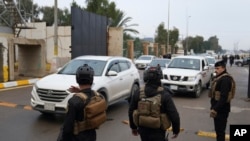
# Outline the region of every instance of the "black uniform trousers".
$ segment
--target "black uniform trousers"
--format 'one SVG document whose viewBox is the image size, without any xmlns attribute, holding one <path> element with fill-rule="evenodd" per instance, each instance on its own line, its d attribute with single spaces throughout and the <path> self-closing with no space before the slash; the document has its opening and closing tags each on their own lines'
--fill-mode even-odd
<svg viewBox="0 0 250 141">
<path fill-rule="evenodd" d="M 218 113 L 216 117 L 214 119 L 214 126 L 215 128 L 217 141 L 225 141 L 225 133 L 227 122 L 227 120 L 229 113 Z"/>
<path fill-rule="evenodd" d="M 141 141 L 165 141 L 165 139 L 166 131 L 159 129 L 139 128 L 139 132 L 141 139 Z"/>
</svg>

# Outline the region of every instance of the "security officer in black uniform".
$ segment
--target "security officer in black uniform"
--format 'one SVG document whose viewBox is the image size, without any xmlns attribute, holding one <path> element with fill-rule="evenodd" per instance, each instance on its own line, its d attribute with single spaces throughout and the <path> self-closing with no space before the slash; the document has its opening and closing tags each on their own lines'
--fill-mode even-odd
<svg viewBox="0 0 250 141">
<path fill-rule="evenodd" d="M 166 131 L 167 130 L 159 129 L 155 129 L 143 127 L 137 127 L 133 121 L 133 111 L 137 109 L 138 105 L 137 105 L 140 98 L 140 91 L 138 90 L 132 97 L 129 108 L 129 121 L 130 127 L 132 130 L 132 134 L 136 136 L 139 134 L 141 138 L 142 141 L 165 141 Z M 172 124 L 173 131 L 173 135 L 172 138 L 176 138 L 178 135 L 180 131 L 180 117 L 175 105 L 169 92 L 165 89 L 162 94 L 161 96 L 162 101 L 161 106 L 161 112 L 167 114 Z M 157 90 L 161 85 L 161 80 L 163 77 L 162 71 L 160 67 L 159 65 L 157 69 L 152 69 L 150 68 L 145 72 L 143 77 L 146 82 L 144 90 L 146 97 L 151 97 L 157 95 Z"/>
<path fill-rule="evenodd" d="M 231 92 L 232 86 L 232 78 L 227 75 L 229 75 L 226 69 L 226 65 L 224 61 L 222 60 L 215 63 L 215 71 L 216 75 L 214 79 L 212 84 L 210 98 L 211 96 L 211 105 L 210 118 L 211 116 L 214 120 L 214 125 L 217 137 L 217 141 L 225 141 L 225 132 L 227 121 L 228 115 L 229 117 L 230 107 L 230 101 L 228 101 L 229 95 L 230 90 Z"/>
<path fill-rule="evenodd" d="M 75 121 L 81 121 L 84 119 L 83 110 L 85 105 L 85 101 L 84 101 L 79 97 L 74 95 L 73 97 L 68 100 L 68 111 L 66 115 L 64 123 L 59 136 L 57 140 L 60 141 L 96 141 L 96 133 L 95 129 L 86 130 L 81 132 L 76 135 L 74 135 L 74 125 Z M 88 99 L 95 95 L 94 91 L 90 89 L 93 82 L 94 71 L 91 67 L 86 64 L 83 64 L 85 65 L 79 67 L 76 72 L 76 80 L 80 88 L 72 86 L 70 90 L 72 92 L 81 92 L 85 93 L 88 97 Z"/>
</svg>

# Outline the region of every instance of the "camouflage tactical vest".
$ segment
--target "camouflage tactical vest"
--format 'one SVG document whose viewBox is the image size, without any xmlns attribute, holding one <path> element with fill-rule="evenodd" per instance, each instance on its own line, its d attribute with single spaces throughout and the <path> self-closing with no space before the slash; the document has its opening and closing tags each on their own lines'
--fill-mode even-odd
<svg viewBox="0 0 250 141">
<path fill-rule="evenodd" d="M 133 113 L 133 120 L 136 126 L 141 127 L 146 127 L 150 128 L 159 129 L 160 128 L 164 130 L 168 129 L 171 125 L 171 123 L 168 117 L 165 113 L 161 113 L 161 93 L 163 92 L 163 88 L 161 87 L 159 87 L 157 91 L 160 93 L 152 97 L 146 97 L 143 89 L 141 89 L 140 94 L 140 99 L 138 103 L 138 107 Z"/>
<path fill-rule="evenodd" d="M 216 86 L 218 81 L 219 80 L 223 77 L 226 76 L 230 77 L 232 82 L 231 86 L 231 90 L 229 92 L 227 102 L 229 102 L 234 98 L 236 89 L 236 85 L 234 80 L 232 76 L 230 74 L 226 73 L 225 73 L 220 76 L 214 79 L 212 83 L 212 86 L 209 93 L 209 97 L 212 98 L 213 98 L 217 101 L 219 101 L 221 96 L 221 95 L 220 91 L 215 91 Z"/>
<path fill-rule="evenodd" d="M 107 104 L 105 98 L 101 95 L 99 93 L 95 92 L 95 96 L 91 97 L 90 101 L 87 104 L 83 110 L 84 116 L 84 120 L 82 121 L 75 121 L 74 126 L 74 133 L 76 136 L 79 132 L 91 129 L 95 129 L 97 128 L 106 121 L 106 114 Z M 81 98 L 82 100 L 86 102 L 87 98 L 88 98 L 86 94 L 82 93 L 76 93 L 75 95 Z"/>
</svg>

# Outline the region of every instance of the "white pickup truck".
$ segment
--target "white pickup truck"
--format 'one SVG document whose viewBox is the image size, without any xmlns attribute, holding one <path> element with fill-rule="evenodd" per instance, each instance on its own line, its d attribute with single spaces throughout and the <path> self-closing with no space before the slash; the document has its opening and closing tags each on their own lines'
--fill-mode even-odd
<svg viewBox="0 0 250 141">
<path fill-rule="evenodd" d="M 169 88 L 174 92 L 183 92 L 188 94 L 189 93 L 193 94 L 194 97 L 199 97 L 201 93 L 203 87 L 209 88 L 210 83 L 213 73 L 213 71 L 208 64 L 208 63 L 205 58 L 206 57 L 198 56 L 179 56 L 174 58 L 173 58 L 169 64 L 168 67 L 163 70 L 163 78 L 161 81 L 163 86 L 165 86 Z"/>
</svg>

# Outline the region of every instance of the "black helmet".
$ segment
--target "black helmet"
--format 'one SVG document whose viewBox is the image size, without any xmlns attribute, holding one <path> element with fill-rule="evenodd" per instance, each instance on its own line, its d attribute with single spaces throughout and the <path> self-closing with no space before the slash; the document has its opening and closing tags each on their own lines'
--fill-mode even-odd
<svg viewBox="0 0 250 141">
<path fill-rule="evenodd" d="M 157 65 L 157 67 L 151 67 L 144 71 L 144 73 L 143 78 L 145 82 L 147 82 L 159 84 L 160 81 L 163 77 L 162 71 L 160 65 Z"/>
<path fill-rule="evenodd" d="M 83 64 L 85 65 L 79 67 L 76 72 L 76 79 L 77 83 L 81 85 L 82 84 L 92 84 L 93 82 L 94 71 L 92 67 L 91 67 L 86 64 Z"/>
</svg>

